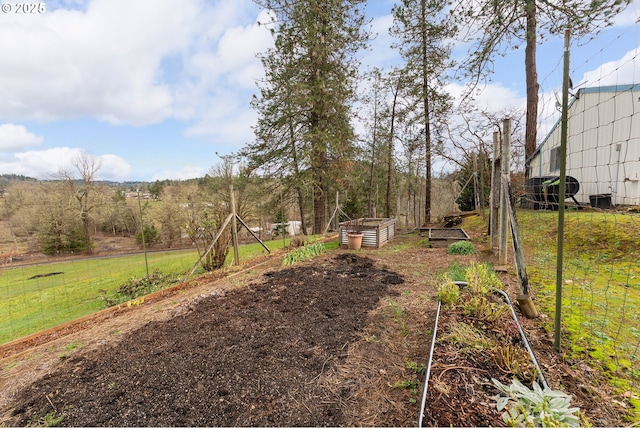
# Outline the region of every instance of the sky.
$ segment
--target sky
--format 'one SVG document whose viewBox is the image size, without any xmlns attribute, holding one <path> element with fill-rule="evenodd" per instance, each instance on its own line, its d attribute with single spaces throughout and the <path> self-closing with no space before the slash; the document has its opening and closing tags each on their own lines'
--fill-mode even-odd
<svg viewBox="0 0 640 428">
<path fill-rule="evenodd" d="M 72 161 L 82 155 L 98 157 L 101 164 L 97 179 L 117 181 L 148 181 L 202 177 L 227 154 L 236 152 L 254 139 L 252 129 L 258 117 L 249 104 L 264 73 L 257 55 L 274 45 L 269 31 L 257 22 L 267 22 L 267 13 L 250 0 L 60 0 L 29 3 L 34 10 L 24 10 L 24 3 L 0 0 L 0 174 L 19 174 L 40 179 L 55 178 L 61 171 L 74 172 Z M 636 0 L 615 19 L 615 25 L 593 37 L 571 40 L 571 71 L 574 87 L 640 83 L 640 23 L 640 0 Z M 482 108 L 497 111 L 525 106 L 524 48 L 514 49 L 496 60 L 495 73 L 475 99 Z M 538 48 L 538 72 L 541 85 L 541 130 L 558 119 L 553 106 L 562 84 L 563 38 L 545 40 Z M 370 50 L 362 53 L 363 68 L 400 65 L 398 53 L 391 48 L 390 28 L 392 0 L 369 0 L 367 10 L 374 35 Z M 446 86 L 454 96 L 462 92 L 461 81 Z M 456 45 L 454 55 L 463 56 L 468 46 Z"/>
</svg>

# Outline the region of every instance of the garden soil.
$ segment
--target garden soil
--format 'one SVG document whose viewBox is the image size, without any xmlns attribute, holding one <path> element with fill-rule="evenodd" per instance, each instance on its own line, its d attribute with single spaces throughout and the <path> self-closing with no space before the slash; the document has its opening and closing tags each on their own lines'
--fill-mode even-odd
<svg viewBox="0 0 640 428">
<path fill-rule="evenodd" d="M 463 266 L 484 256 L 448 256 L 445 248 L 426 248 L 417 234 L 406 234 L 379 250 L 335 250 L 310 261 L 283 268 L 277 256 L 217 280 L 201 279 L 166 296 L 102 316 L 50 342 L 14 352 L 0 360 L 0 426 L 49 425 L 94 426 L 416 426 L 436 309 L 435 291 L 446 269 L 455 263 Z M 624 398 L 614 396 L 598 372 L 554 352 L 542 320 L 521 320 L 550 385 L 574 395 L 574 404 L 581 407 L 593 425 L 623 425 Z M 427 405 L 425 421 L 430 425 L 501 425 L 501 420 L 491 397 L 492 357 L 487 355 L 487 362 L 466 360 L 468 354 L 459 354 L 446 370 L 456 380 L 438 391 L 438 399 Z M 518 293 L 512 273 L 500 277 L 513 294 Z M 475 382 L 482 385 L 464 402 L 452 400 L 469 392 Z M 484 367 L 468 369 L 478 363 Z"/>
</svg>

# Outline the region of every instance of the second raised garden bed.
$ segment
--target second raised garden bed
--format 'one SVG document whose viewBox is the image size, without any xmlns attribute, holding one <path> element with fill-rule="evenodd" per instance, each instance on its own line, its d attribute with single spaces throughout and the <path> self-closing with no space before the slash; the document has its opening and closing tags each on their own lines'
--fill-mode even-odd
<svg viewBox="0 0 640 428">
<path fill-rule="evenodd" d="M 379 248 L 394 238 L 395 234 L 396 218 L 361 218 L 340 223 L 339 226 L 339 242 L 341 248 L 348 248 L 348 233 L 363 233 L 361 247 Z"/>
<path fill-rule="evenodd" d="M 431 247 L 448 247 L 448 245 L 454 242 L 461 241 L 469 241 L 470 239 L 469 235 L 461 228 L 427 228 L 428 233 L 429 243 Z"/>
</svg>

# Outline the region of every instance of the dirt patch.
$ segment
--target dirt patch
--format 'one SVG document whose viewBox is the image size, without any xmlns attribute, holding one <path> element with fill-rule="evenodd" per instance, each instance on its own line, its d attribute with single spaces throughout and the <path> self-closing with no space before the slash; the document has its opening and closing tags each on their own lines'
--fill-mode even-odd
<svg viewBox="0 0 640 428">
<path fill-rule="evenodd" d="M 355 252 L 340 251 L 282 270 L 276 257 L 264 265 L 155 301 L 100 320 L 83 331 L 0 361 L 0 405 L 4 409 L 0 423 L 9 426 L 49 422 L 63 416 L 60 425 L 211 425 L 278 426 L 285 425 L 416 426 L 424 374 L 418 367 L 427 363 L 436 308 L 435 291 L 448 267 L 454 264 L 465 266 L 489 256 L 448 256 L 445 248 L 426 248 L 422 236 L 400 235 L 382 249 Z M 583 408 L 593 425 L 623 425 L 624 400 L 617 399 L 599 373 L 580 362 L 567 360 L 555 353 L 543 319 L 521 321 L 550 386 L 576 396 L 574 404 Z M 435 376 L 450 386 L 430 403 L 428 424 L 501 424 L 488 390 L 485 395 L 473 394 L 466 379 L 478 374 L 458 368 L 472 366 L 467 353 L 449 352 L 455 360 L 442 360 Z M 518 293 L 513 273 L 500 276 L 512 296 Z M 484 370 L 494 357 L 487 352 Z M 483 237 L 471 234 L 477 246 Z"/>
<path fill-rule="evenodd" d="M 206 297 L 176 309 L 177 316 L 167 321 L 147 324 L 113 347 L 71 358 L 58 370 L 24 391 L 13 413 L 12 424 L 24 425 L 47 414 L 64 414 L 64 424 L 86 426 L 251 425 L 344 425 L 345 421 L 340 402 L 351 394 L 349 388 L 331 389 L 321 379 L 324 373 L 335 370 L 338 364 L 346 359 L 348 345 L 356 340 L 368 321 L 368 314 L 390 290 L 390 286 L 403 282 L 398 274 L 375 267 L 370 259 L 344 253 L 321 266 L 297 267 L 266 273 L 264 283 Z"/>
</svg>

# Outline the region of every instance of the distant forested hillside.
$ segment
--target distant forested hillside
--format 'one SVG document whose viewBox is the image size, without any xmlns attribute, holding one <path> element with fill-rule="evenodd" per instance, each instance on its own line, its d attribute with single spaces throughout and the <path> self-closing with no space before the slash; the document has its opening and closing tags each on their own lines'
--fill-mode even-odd
<svg viewBox="0 0 640 428">
<path fill-rule="evenodd" d="M 0 174 L 0 185 L 3 185 L 13 181 L 38 181 L 38 180 L 34 178 L 21 175 L 13 174 Z"/>
<path fill-rule="evenodd" d="M 13 182 L 26 182 L 24 181 L 34 182 L 39 181 L 34 178 L 21 175 L 13 174 L 0 174 L 0 196 L 4 194 L 5 189 L 7 185 Z"/>
</svg>

